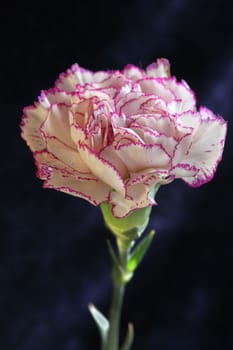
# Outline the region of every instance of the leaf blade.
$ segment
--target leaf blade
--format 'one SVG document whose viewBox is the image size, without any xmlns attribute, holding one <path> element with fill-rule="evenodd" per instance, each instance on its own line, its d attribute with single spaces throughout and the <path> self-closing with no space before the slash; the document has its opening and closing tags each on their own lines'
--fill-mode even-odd
<svg viewBox="0 0 233 350">
<path fill-rule="evenodd" d="M 107 338 L 109 327 L 109 322 L 107 318 L 92 304 L 89 304 L 88 307 L 91 314 L 99 330 L 101 338 L 102 350 L 104 349 Z"/>
<path fill-rule="evenodd" d="M 138 266 L 140 262 L 141 262 L 145 255 L 148 250 L 149 247 L 155 234 L 155 230 L 151 230 L 144 239 L 140 242 L 139 243 L 133 251 L 130 256 L 127 263 L 127 267 L 128 271 L 133 272 Z"/>
</svg>

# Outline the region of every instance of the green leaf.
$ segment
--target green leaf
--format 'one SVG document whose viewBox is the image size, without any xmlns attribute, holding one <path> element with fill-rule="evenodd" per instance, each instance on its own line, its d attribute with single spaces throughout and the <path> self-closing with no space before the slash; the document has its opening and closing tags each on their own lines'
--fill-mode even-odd
<svg viewBox="0 0 233 350">
<path fill-rule="evenodd" d="M 128 271 L 133 272 L 137 267 L 145 255 L 150 245 L 155 234 L 155 231 L 153 230 L 149 232 L 149 233 L 136 247 L 131 254 L 128 260 L 127 267 Z"/>
<path fill-rule="evenodd" d="M 131 347 L 133 343 L 134 337 L 134 331 L 132 323 L 129 323 L 128 326 L 128 330 L 125 338 L 121 348 L 120 350 L 130 350 Z"/>
<path fill-rule="evenodd" d="M 88 307 L 91 314 L 99 330 L 101 338 L 102 350 L 104 349 L 106 343 L 109 327 L 109 322 L 106 318 L 93 304 L 89 304 Z"/>
</svg>

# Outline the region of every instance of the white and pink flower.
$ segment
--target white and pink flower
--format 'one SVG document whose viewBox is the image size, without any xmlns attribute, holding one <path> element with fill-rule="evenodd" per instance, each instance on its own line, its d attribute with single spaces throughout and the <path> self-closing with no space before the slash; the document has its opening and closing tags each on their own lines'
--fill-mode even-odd
<svg viewBox="0 0 233 350">
<path fill-rule="evenodd" d="M 156 63 L 151 64 L 145 71 L 133 65 L 126 66 L 123 71 L 102 71 L 94 73 L 75 64 L 65 73 L 61 74 L 53 89 L 42 91 L 38 101 L 34 105 L 25 108 L 21 125 L 22 135 L 33 153 L 38 170 L 37 175 L 44 180 L 44 187 L 56 189 L 83 198 L 96 205 L 106 202 L 112 204 L 112 212 L 115 217 L 123 218 L 134 210 L 156 204 L 152 194 L 154 186 L 158 184 L 166 184 L 179 177 L 192 187 L 197 187 L 211 180 L 222 156 L 226 132 L 226 122 L 203 106 L 197 111 L 194 94 L 185 81 L 177 82 L 175 77 L 170 77 L 170 65 L 166 59 L 158 59 Z"/>
</svg>

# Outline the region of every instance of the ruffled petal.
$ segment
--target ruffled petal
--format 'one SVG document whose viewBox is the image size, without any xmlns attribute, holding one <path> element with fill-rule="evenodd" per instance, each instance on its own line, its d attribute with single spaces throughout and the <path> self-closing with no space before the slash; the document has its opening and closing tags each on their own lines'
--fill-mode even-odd
<svg viewBox="0 0 233 350">
<path fill-rule="evenodd" d="M 51 88 L 53 89 L 46 90 L 42 90 L 40 95 L 38 98 L 39 102 L 43 105 L 44 108 L 49 109 L 54 104 L 64 104 L 68 106 L 70 106 L 74 103 L 78 103 L 80 100 L 79 96 L 74 92 L 62 91 L 61 91 L 56 88 Z"/>
<path fill-rule="evenodd" d="M 36 152 L 34 155 L 36 163 L 38 170 L 37 174 L 39 178 L 45 180 L 44 185 L 45 188 L 52 188 L 75 196 L 83 198 L 95 205 L 98 205 L 103 202 L 108 200 L 110 187 L 99 180 L 92 174 L 81 174 L 67 166 L 61 161 L 45 150 L 41 152 Z"/>
<path fill-rule="evenodd" d="M 70 91 L 74 91 L 76 87 L 77 84 L 83 85 L 83 84 L 91 82 L 93 77 L 93 72 L 90 71 L 80 67 L 78 64 L 74 64 L 70 69 L 68 69 L 66 73 L 64 73 L 60 74 L 59 78 L 55 83 L 55 87 L 61 90 Z"/>
<path fill-rule="evenodd" d="M 152 168 L 157 169 L 163 168 L 163 169 L 168 167 L 170 160 L 170 156 L 167 154 L 162 145 L 158 144 L 147 145 L 143 144 L 129 144 L 127 145 L 122 145 L 116 150 L 118 155 L 127 167 L 130 172 L 137 172 L 144 169 L 148 169 Z"/>
<path fill-rule="evenodd" d="M 158 204 L 154 201 L 153 190 L 154 186 L 158 183 L 162 183 L 164 181 L 160 177 L 155 174 L 139 174 L 135 174 L 134 179 L 130 179 L 126 181 L 126 195 L 123 199 L 120 193 L 114 192 L 110 193 L 109 201 L 112 205 L 112 211 L 114 216 L 120 218 L 128 216 L 132 211 L 154 205 Z"/>
<path fill-rule="evenodd" d="M 125 195 L 125 187 L 122 175 L 118 169 L 110 162 L 103 158 L 88 147 L 87 145 L 79 143 L 79 148 L 80 155 L 84 162 L 94 175 L 109 186 L 114 190 L 119 192 L 123 195 Z"/>
<path fill-rule="evenodd" d="M 21 135 L 26 142 L 29 147 L 30 147 L 31 151 L 39 151 L 45 148 L 45 141 L 40 131 L 41 126 L 46 119 L 48 112 L 41 104 L 37 103 L 33 106 L 31 106 L 24 108 L 23 112 L 23 116 L 21 124 L 21 131 L 22 129 Z"/>
<path fill-rule="evenodd" d="M 168 60 L 164 58 L 159 58 L 161 59 L 157 59 L 157 61 L 151 64 L 146 68 L 146 72 L 148 76 L 157 77 L 170 77 L 170 64 Z"/>
<path fill-rule="evenodd" d="M 191 110 L 191 111 L 195 111 L 196 109 L 196 99 L 194 93 L 189 87 L 187 83 L 185 81 L 177 82 L 175 77 L 170 77 L 172 78 L 165 78 L 161 79 L 161 81 L 164 85 L 165 87 L 170 89 L 175 95 L 177 100 L 175 104 L 176 108 L 175 112 L 179 114 L 180 113 Z"/>
<path fill-rule="evenodd" d="M 68 69 L 66 73 L 62 73 L 59 77 L 55 84 L 55 87 L 62 90 L 69 91 L 75 91 L 77 86 L 81 86 L 86 84 L 97 83 L 104 81 L 109 78 L 112 74 L 110 72 L 100 71 L 95 73 L 89 70 L 85 69 L 81 67 L 77 64 L 75 64 L 70 68 L 72 69 Z"/>
<path fill-rule="evenodd" d="M 47 145 L 47 150 L 51 153 L 57 158 L 63 161 L 64 164 L 77 171 L 81 173 L 90 173 L 90 170 L 86 164 L 85 164 L 77 150 L 69 147 L 58 139 L 54 137 L 49 137 L 46 139 Z"/>
<path fill-rule="evenodd" d="M 71 148 L 76 149 L 75 144 L 72 140 L 71 136 L 69 116 L 70 114 L 70 107 L 64 104 L 53 104 L 51 106 L 46 119 L 42 125 L 41 127 L 41 131 L 45 137 L 55 137 L 63 143 Z"/>
<path fill-rule="evenodd" d="M 107 161 L 107 162 L 112 164 L 118 170 L 121 175 L 121 176 L 123 179 L 128 177 L 128 170 L 126 165 L 124 164 L 115 151 L 114 146 L 112 145 L 103 149 L 100 153 L 100 157 Z"/>
<path fill-rule="evenodd" d="M 144 77 L 145 76 L 145 72 L 141 69 L 138 67 L 131 64 L 128 64 L 124 69 L 122 72 L 127 78 L 133 81 L 136 81 Z"/>
<path fill-rule="evenodd" d="M 182 124 L 178 130 L 177 125 L 177 121 L 175 117 L 168 114 L 155 113 L 153 114 L 140 114 L 136 116 L 133 117 L 133 122 L 130 126 L 138 125 L 138 127 L 143 126 L 141 127 L 146 127 L 150 129 L 158 134 L 162 134 L 168 137 L 180 138 L 181 131 L 182 132 L 186 132 L 187 134 L 187 130 L 186 128 L 182 128 Z"/>
<path fill-rule="evenodd" d="M 177 165 L 178 164 L 182 163 L 183 158 L 184 160 L 185 155 L 189 154 L 190 147 L 192 146 L 193 139 L 193 135 L 191 132 L 182 136 L 177 143 L 175 147 L 173 152 L 172 163 L 173 167 Z M 185 164 L 187 163 L 189 162 L 185 162 Z"/>
<path fill-rule="evenodd" d="M 122 98 L 116 105 L 116 110 L 121 114 L 125 114 L 123 115 L 130 116 L 145 113 L 149 113 L 158 112 L 158 98 L 152 94 L 150 95 L 135 92 L 131 92 L 124 97 L 126 98 Z"/>
<path fill-rule="evenodd" d="M 176 114 L 177 124 L 177 129 L 183 134 L 185 131 L 186 129 L 186 132 L 192 132 L 196 130 L 200 124 L 201 122 L 200 114 L 197 112 L 190 111 L 177 115 Z"/>
<path fill-rule="evenodd" d="M 172 91 L 171 89 L 167 88 L 164 85 L 161 80 L 162 79 L 158 79 L 151 77 L 146 77 L 146 78 L 139 80 L 138 83 L 140 86 L 143 93 L 148 94 L 152 94 L 156 95 L 164 100 L 166 103 L 169 102 L 173 101 L 176 97 L 176 96 Z"/>
<path fill-rule="evenodd" d="M 71 178 L 70 175 L 67 176 L 60 172 L 56 170 L 57 171 L 53 171 L 53 177 L 45 182 L 44 185 L 45 188 L 50 188 L 64 192 L 68 194 L 82 198 L 97 206 L 98 205 L 108 200 L 109 190 L 109 186 L 99 180 L 98 181 L 86 178 L 86 180 L 80 179 Z"/>
<path fill-rule="evenodd" d="M 226 132 L 226 123 L 221 117 L 217 116 L 214 117 L 213 113 L 206 108 L 200 110 L 200 116 L 201 122 L 195 132 L 192 136 L 192 141 L 189 148 L 184 153 L 179 162 L 179 167 L 188 164 L 191 169 L 199 169 L 195 176 L 183 176 L 182 179 L 190 185 L 194 187 L 198 187 L 207 182 L 211 180 L 216 170 L 218 164 L 222 157 L 222 152 L 223 150 Z"/>
<path fill-rule="evenodd" d="M 156 203 L 153 198 L 149 195 L 149 190 L 146 186 L 141 183 L 139 183 L 135 185 L 128 189 L 128 196 L 133 195 L 133 198 L 132 196 L 127 198 L 122 196 L 121 194 L 116 192 L 112 192 L 110 198 L 109 202 L 113 205 L 112 208 L 113 215 L 118 218 L 122 218 L 127 216 L 133 211 L 138 209 L 145 208 L 152 205 L 155 205 Z"/>
<path fill-rule="evenodd" d="M 186 163 L 179 163 L 171 169 L 169 174 L 170 176 L 174 176 L 174 178 L 183 178 L 181 179 L 188 178 L 192 178 L 196 176 L 200 170 L 193 165 Z"/>
<path fill-rule="evenodd" d="M 143 143 L 143 140 L 138 133 L 136 133 L 133 129 L 129 128 L 118 128 L 114 130 L 114 139 L 113 146 L 114 144 L 114 149 L 117 150 L 122 146 L 124 145 L 126 146 L 131 144 L 134 143 L 134 144 Z"/>
</svg>

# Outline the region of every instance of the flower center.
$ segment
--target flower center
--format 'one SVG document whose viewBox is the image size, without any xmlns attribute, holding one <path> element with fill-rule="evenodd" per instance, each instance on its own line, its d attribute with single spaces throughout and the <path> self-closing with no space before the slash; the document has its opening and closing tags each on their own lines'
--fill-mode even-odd
<svg viewBox="0 0 233 350">
<path fill-rule="evenodd" d="M 87 122 L 85 128 L 85 132 L 89 140 L 91 148 L 92 148 L 98 153 L 113 142 L 114 138 L 112 125 L 111 120 L 111 111 L 110 106 L 102 101 L 101 104 L 93 105 L 93 111 L 90 116 L 86 116 Z"/>
</svg>

